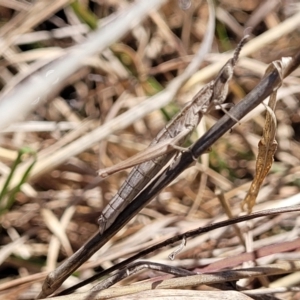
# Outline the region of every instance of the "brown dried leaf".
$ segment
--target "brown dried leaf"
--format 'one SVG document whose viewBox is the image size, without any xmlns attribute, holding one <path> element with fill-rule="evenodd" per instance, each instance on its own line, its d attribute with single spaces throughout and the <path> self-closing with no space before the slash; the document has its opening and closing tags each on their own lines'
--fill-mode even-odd
<svg viewBox="0 0 300 300">
<path fill-rule="evenodd" d="M 270 96 L 268 106 L 265 108 L 267 109 L 265 126 L 263 131 L 263 135 L 258 145 L 259 149 L 258 155 L 256 163 L 256 173 L 255 177 L 252 182 L 251 186 L 245 198 L 241 204 L 242 210 L 245 210 L 245 205 L 247 205 L 247 209 L 248 213 L 252 213 L 252 209 L 255 204 L 258 193 L 261 186 L 271 167 L 274 160 L 274 155 L 276 151 L 277 147 L 277 143 L 275 139 L 276 129 L 277 124 L 276 119 L 274 112 L 276 104 L 277 91 L 280 87 L 282 83 L 283 77 L 285 70 L 291 61 L 290 57 L 286 58 L 282 58 L 282 60 L 278 60 L 269 65 L 268 69 L 266 70 L 265 77 L 272 71 L 277 70 L 279 74 L 282 79 L 280 83 L 275 87 L 273 92 Z"/>
</svg>

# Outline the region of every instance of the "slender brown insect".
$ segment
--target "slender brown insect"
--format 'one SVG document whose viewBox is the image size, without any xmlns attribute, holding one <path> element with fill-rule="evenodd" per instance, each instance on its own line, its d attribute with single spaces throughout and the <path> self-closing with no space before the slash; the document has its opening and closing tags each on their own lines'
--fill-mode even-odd
<svg viewBox="0 0 300 300">
<path fill-rule="evenodd" d="M 118 165 L 108 169 L 100 170 L 99 174 L 104 177 L 109 174 L 135 165 L 135 166 L 117 193 L 105 208 L 98 219 L 99 224 L 99 228 L 101 235 L 116 220 L 119 215 L 149 183 L 168 163 L 178 152 L 184 149 L 180 147 L 196 127 L 199 123 L 203 115 L 215 107 L 220 108 L 224 102 L 227 96 L 229 82 L 233 75 L 233 71 L 238 59 L 240 51 L 245 43 L 248 36 L 245 36 L 238 45 L 232 58 L 228 60 L 219 73 L 216 79 L 205 85 L 194 97 L 191 102 L 187 103 L 180 113 L 175 116 L 158 134 L 149 146 L 149 148 L 130 159 L 130 163 L 123 162 Z"/>
</svg>

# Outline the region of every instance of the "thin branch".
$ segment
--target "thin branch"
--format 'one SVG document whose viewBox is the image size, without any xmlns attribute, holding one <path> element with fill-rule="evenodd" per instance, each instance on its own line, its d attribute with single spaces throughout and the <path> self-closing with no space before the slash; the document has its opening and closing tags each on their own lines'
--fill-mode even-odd
<svg viewBox="0 0 300 300">
<path fill-rule="evenodd" d="M 99 291 L 108 288 L 121 280 L 130 276 L 144 269 L 149 269 L 166 273 L 182 277 L 183 276 L 195 275 L 197 273 L 180 268 L 152 262 L 144 261 L 140 261 L 135 263 L 131 264 L 110 277 L 102 281 L 94 287 L 91 291 Z"/>
</svg>

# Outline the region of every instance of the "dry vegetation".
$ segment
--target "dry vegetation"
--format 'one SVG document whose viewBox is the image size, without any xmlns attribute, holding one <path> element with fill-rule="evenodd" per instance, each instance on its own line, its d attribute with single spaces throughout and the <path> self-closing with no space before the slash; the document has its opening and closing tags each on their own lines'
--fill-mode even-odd
<svg viewBox="0 0 300 300">
<path fill-rule="evenodd" d="M 176 97 L 167 97 L 160 103 L 153 101 L 143 106 L 144 101 L 162 91 L 184 71 L 201 45 L 207 29 L 209 15 L 207 1 L 194 0 L 189 8 L 189 1 L 170 1 L 154 10 L 148 9 L 129 22 L 113 26 L 109 24 L 122 19 L 121 11 L 135 8 L 123 0 L 72 1 L 61 0 L 47 1 L 0 1 L 1 28 L 0 95 L 0 216 L 1 220 L 0 249 L 0 299 L 33 299 L 40 293 L 45 276 L 80 248 L 98 229 L 97 218 L 126 177 L 127 172 L 121 172 L 101 181 L 97 177 L 97 170 L 120 162 L 145 148 L 169 119 L 189 101 L 201 86 L 215 76 L 224 62 L 223 52 L 233 50 L 244 35 L 244 29 L 251 27 L 250 48 L 246 45 L 231 82 L 228 102 L 237 103 L 259 83 L 269 63 L 285 56 L 293 56 L 300 49 L 300 7 L 297 1 L 246 1 L 224 0 L 216 1 L 216 26 L 211 51 L 207 53 L 199 71 L 194 74 L 175 91 Z M 292 211 L 258 218 L 232 226 L 223 226 L 191 238 L 171 262 L 167 256 L 179 247 L 180 242 L 153 252 L 140 258 L 171 267 L 188 270 L 192 276 L 178 277 L 147 268 L 126 278 L 112 288 L 90 298 L 85 294 L 64 296 L 60 299 L 97 299 L 120 296 L 116 299 L 184 299 L 189 297 L 197 299 L 299 299 L 300 278 L 299 273 L 300 265 L 299 214 Z M 166 239 L 196 228 L 244 214 L 240 206 L 254 177 L 258 142 L 261 137 L 265 120 L 265 108 L 261 105 L 215 143 L 209 153 L 203 155 L 198 163 L 181 174 L 76 272 L 64 282 L 59 292 L 125 259 Z M 300 74 L 297 69 L 284 82 L 278 93 L 276 110 L 278 147 L 272 167 L 261 188 L 253 211 L 300 205 L 300 119 L 299 98 Z M 223 115 L 222 111 L 214 111 L 206 117 L 188 142 L 193 142 L 209 128 Z M 72 48 L 84 44 L 83 55 L 77 57 L 72 54 Z M 92 282 L 79 291 L 88 291 L 97 283 Z M 57 67 L 45 69 L 54 62 Z M 98 29 L 106 25 L 106 33 Z M 208 272 L 219 272 L 208 276 Z M 247 291 L 247 295 L 236 291 Z"/>
</svg>

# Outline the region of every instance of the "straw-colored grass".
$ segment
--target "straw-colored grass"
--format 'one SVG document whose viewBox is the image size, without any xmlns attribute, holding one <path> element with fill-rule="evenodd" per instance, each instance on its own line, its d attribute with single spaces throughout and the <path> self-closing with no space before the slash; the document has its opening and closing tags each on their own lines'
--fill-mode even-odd
<svg viewBox="0 0 300 300">
<path fill-rule="evenodd" d="M 211 47 L 205 36 L 210 27 L 208 2 L 195 0 L 187 10 L 182 10 L 183 1 L 73 1 L 0 1 L 1 24 L 0 31 L 0 196 L 1 229 L 0 240 L 0 299 L 34 299 L 41 291 L 46 276 L 81 247 L 98 229 L 97 218 L 129 173 L 125 170 L 101 181 L 97 176 L 97 170 L 113 165 L 145 149 L 158 132 L 195 94 L 201 86 L 213 79 L 229 58 L 248 27 L 252 28 L 249 41 L 244 47 L 231 84 L 227 102 L 237 103 L 257 85 L 271 62 L 298 53 L 300 42 L 300 12 L 298 3 L 290 1 L 217 1 L 215 31 Z M 91 292 L 95 282 L 85 285 L 82 294 L 72 294 L 58 299 L 104 299 L 115 297 L 119 299 L 182 299 L 190 297 L 197 299 L 253 299 L 253 295 L 272 294 L 281 299 L 297 299 L 299 295 L 299 212 L 286 212 L 216 229 L 190 239 L 172 262 L 167 257 L 179 247 L 178 243 L 150 254 L 142 259 L 151 262 L 202 273 L 181 278 L 146 268 L 129 276 L 101 293 Z M 146 207 L 66 280 L 57 293 L 143 250 L 184 232 L 242 214 L 240 206 L 254 177 L 258 142 L 261 137 L 265 120 L 265 106 L 259 105 L 229 132 L 216 142 L 210 152 L 201 156 L 201 161 L 182 173 Z M 300 148 L 299 69 L 286 78 L 278 92 L 276 110 L 278 147 L 273 165 L 260 190 L 254 212 L 300 204 Z M 192 143 L 224 114 L 218 110 L 206 116 L 188 142 Z M 229 279 L 233 285 L 224 285 Z M 220 272 L 213 275 L 204 272 Z"/>
</svg>

